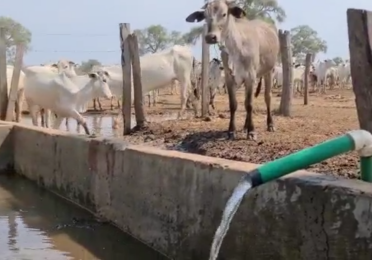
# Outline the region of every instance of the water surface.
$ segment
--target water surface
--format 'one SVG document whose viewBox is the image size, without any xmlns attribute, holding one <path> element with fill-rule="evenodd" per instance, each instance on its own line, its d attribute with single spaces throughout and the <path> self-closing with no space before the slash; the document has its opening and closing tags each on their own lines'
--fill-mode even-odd
<svg viewBox="0 0 372 260">
<path fill-rule="evenodd" d="M 87 120 L 87 124 L 90 131 L 100 136 L 107 137 L 122 137 L 123 133 L 123 123 L 120 115 L 119 120 L 119 129 L 112 129 L 113 121 L 116 116 L 104 114 L 84 114 L 85 119 Z M 65 119 L 62 123 L 59 129 L 64 131 L 68 131 L 72 133 L 78 133 L 83 134 L 85 133 L 83 128 L 77 126 L 77 122 L 73 119 L 69 119 L 69 127 L 67 130 L 65 123 Z M 177 117 L 177 113 L 167 115 L 152 115 L 145 118 L 150 122 L 158 122 L 170 120 L 175 120 Z M 32 125 L 31 117 L 27 115 L 23 115 L 21 123 L 29 125 Z M 133 116 L 131 120 L 132 126 L 133 128 L 135 125 L 135 117 Z M 41 125 L 39 119 L 39 127 Z"/>
<path fill-rule="evenodd" d="M 71 259 L 92 260 L 98 259 L 107 260 L 167 260 L 163 256 L 142 244 L 111 225 L 98 222 L 89 214 L 76 206 L 51 193 L 39 188 L 31 182 L 23 178 L 13 175 L 0 175 L 0 259 L 5 260 L 67 260 Z"/>
</svg>

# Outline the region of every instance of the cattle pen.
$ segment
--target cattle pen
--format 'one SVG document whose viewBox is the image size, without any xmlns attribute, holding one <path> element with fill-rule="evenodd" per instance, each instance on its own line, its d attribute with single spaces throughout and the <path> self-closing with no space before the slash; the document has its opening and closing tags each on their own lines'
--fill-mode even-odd
<svg viewBox="0 0 372 260">
<path fill-rule="evenodd" d="M 236 115 L 237 133 L 234 139 L 229 138 L 227 131 L 231 114 L 228 94 L 221 89 L 215 89 L 214 108 L 209 106 L 211 90 L 209 84 L 212 61 L 204 60 L 196 88 L 187 90 L 192 95 L 201 89 L 202 97 L 192 100 L 200 104 L 197 116 L 194 108 L 188 107 L 182 117 L 178 117 L 184 93 L 177 86 L 174 94 L 171 86 L 158 89 L 150 89 L 151 79 L 141 74 L 141 65 L 150 66 L 155 63 L 138 56 L 137 36 L 131 32 L 128 22 L 120 25 L 121 64 L 116 66 L 120 71 L 118 80 L 121 93 L 118 108 L 113 108 L 112 100 L 101 100 L 99 110 L 91 100 L 82 113 L 94 134 L 81 135 L 78 124 L 76 130 L 63 131 L 65 126 L 55 129 L 30 125 L 27 102 L 23 106 L 23 118 L 18 122 L 0 121 L 0 171 L 13 171 L 33 181 L 41 187 L 73 202 L 90 212 L 99 223 L 109 223 L 171 259 L 184 260 L 207 259 L 212 241 L 226 203 L 237 184 L 247 172 L 257 173 L 259 166 L 310 147 L 360 128 L 372 133 L 372 73 L 371 31 L 372 12 L 350 9 L 347 13 L 352 81 L 348 84 L 320 85 L 310 83 L 312 53 L 306 53 L 306 64 L 299 71 L 296 63 L 291 60 L 290 36 L 288 31 L 277 31 L 281 41 L 282 85 L 272 87 L 271 100 L 275 131 L 267 131 L 267 98 L 262 90 L 253 101 L 253 119 L 259 138 L 248 141 L 244 127 L 246 120 L 244 103 L 246 89 L 235 85 L 238 107 Z M 370 206 L 372 199 L 371 184 L 361 177 L 360 162 L 363 155 L 354 151 L 319 162 L 280 179 L 267 183 L 261 179 L 260 186 L 246 195 L 221 248 L 220 259 L 283 259 L 371 259 L 372 227 Z M 111 84 L 114 77 L 110 66 L 101 66 L 92 77 L 98 77 L 102 71 L 107 72 L 104 83 Z M 0 74 L 0 100 L 5 99 L 4 69 Z M 173 47 L 153 56 L 173 54 L 186 49 Z M 217 69 L 228 72 L 229 64 L 217 59 Z M 156 94 L 156 104 L 147 105 L 145 95 Z M 0 57 L 0 64 L 5 64 L 4 50 Z M 190 65 L 187 51 L 181 53 Z M 203 53 L 208 57 L 206 45 L 203 41 Z M 321 65 L 328 66 L 328 61 L 321 61 Z M 302 81 L 303 85 L 297 86 L 296 81 Z M 9 98 L 10 105 L 16 100 Z M 195 69 L 195 57 L 192 64 Z"/>
</svg>

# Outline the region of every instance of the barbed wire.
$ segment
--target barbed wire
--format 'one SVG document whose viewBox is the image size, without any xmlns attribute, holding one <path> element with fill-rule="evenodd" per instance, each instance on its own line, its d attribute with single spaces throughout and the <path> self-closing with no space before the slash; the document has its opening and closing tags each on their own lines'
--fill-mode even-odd
<svg viewBox="0 0 372 260">
<path fill-rule="evenodd" d="M 104 33 L 91 33 L 93 34 L 87 33 L 33 33 L 32 36 L 65 36 L 82 37 L 92 37 L 115 36 L 119 36 L 119 32 L 117 35 Z"/>
<path fill-rule="evenodd" d="M 35 49 L 37 50 L 31 50 L 27 52 L 32 53 L 67 53 L 117 53 L 122 51 L 120 50 L 39 50 Z"/>
</svg>

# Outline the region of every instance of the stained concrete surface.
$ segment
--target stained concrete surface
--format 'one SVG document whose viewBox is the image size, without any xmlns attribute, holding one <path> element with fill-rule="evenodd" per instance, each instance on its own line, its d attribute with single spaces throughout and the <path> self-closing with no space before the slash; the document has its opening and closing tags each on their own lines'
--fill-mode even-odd
<svg viewBox="0 0 372 260">
<path fill-rule="evenodd" d="M 258 166 L 252 164 L 157 149 L 149 147 L 131 146 L 118 139 L 89 138 L 85 136 L 76 136 L 62 132 L 15 125 L 12 131 L 14 154 L 13 158 L 16 171 L 50 190 L 54 191 L 87 208 L 98 215 L 114 223 L 123 230 L 174 259 L 207 259 L 213 236 L 219 222 L 226 202 L 243 173 Z M 372 185 L 360 181 L 343 179 L 302 171 L 250 191 L 246 196 L 232 223 L 221 250 L 220 259 L 278 259 L 289 260 L 338 259 L 372 259 L 372 214 L 371 210 L 372 196 Z"/>
</svg>

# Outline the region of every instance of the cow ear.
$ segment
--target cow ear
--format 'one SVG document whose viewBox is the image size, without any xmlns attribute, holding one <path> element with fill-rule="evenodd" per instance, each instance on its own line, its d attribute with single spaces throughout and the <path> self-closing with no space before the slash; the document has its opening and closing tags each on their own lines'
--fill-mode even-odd
<svg viewBox="0 0 372 260">
<path fill-rule="evenodd" d="M 237 6 L 234 6 L 229 8 L 229 13 L 235 17 L 236 18 L 241 18 L 246 17 L 246 12 L 241 8 Z"/>
<path fill-rule="evenodd" d="M 205 19 L 204 11 L 195 11 L 186 18 L 186 22 L 193 23 L 196 21 L 197 22 L 199 22 Z"/>
</svg>

